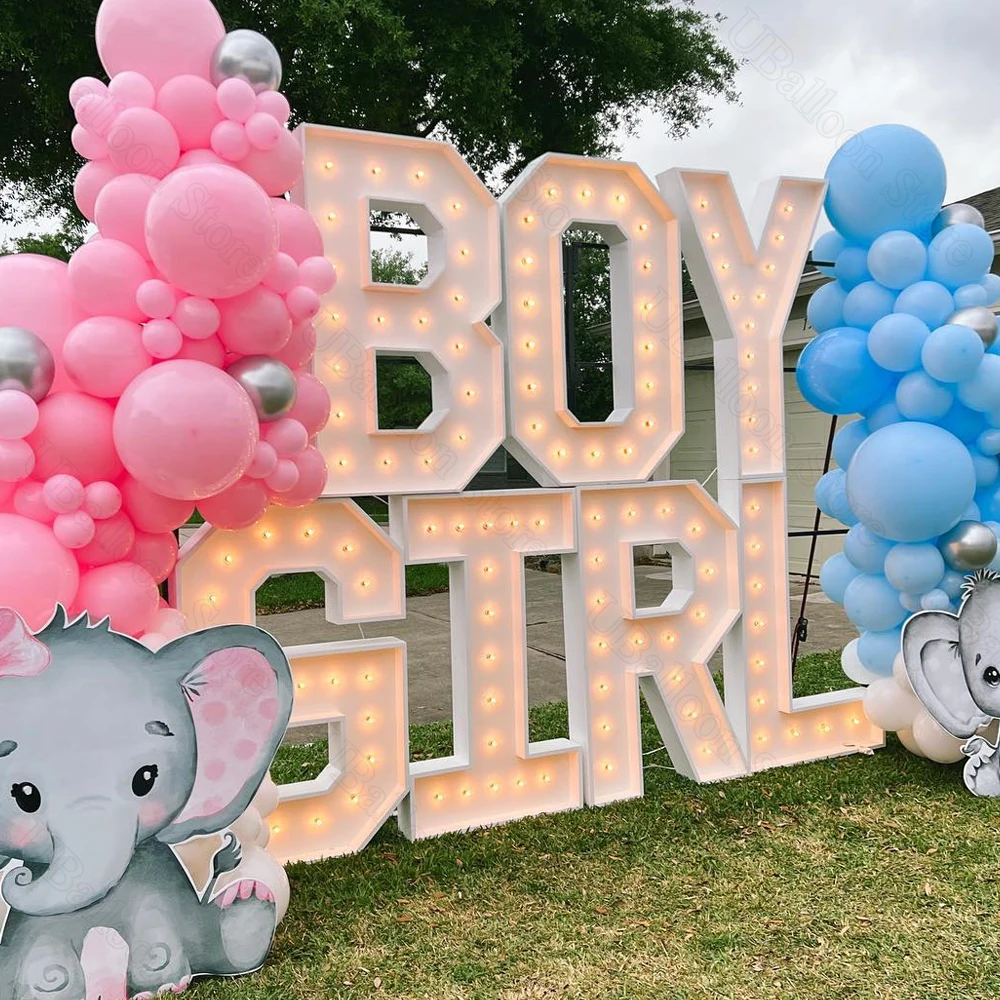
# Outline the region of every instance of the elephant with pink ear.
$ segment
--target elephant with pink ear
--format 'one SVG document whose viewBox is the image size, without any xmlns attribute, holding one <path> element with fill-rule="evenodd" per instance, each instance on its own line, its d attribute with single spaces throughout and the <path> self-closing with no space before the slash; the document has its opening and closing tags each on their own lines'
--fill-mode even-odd
<svg viewBox="0 0 1000 1000">
<path fill-rule="evenodd" d="M 275 900 L 266 884 L 243 880 L 215 892 L 217 880 L 239 866 L 240 846 L 231 834 L 215 857 L 208 886 L 195 886 L 170 846 L 224 830 L 245 812 L 262 783 L 287 726 L 294 698 L 291 671 L 279 643 L 253 626 L 226 626 L 184 636 L 154 653 L 134 640 L 84 618 L 69 624 L 61 607 L 51 624 L 34 636 L 14 612 L 0 608 L 0 869 L 8 865 L 0 890 L 11 911 L 0 936 L 0 1000 L 26 1000 L 40 996 L 73 1000 L 89 995 L 82 960 L 88 936 L 98 928 L 127 948 L 127 996 L 153 995 L 166 986 L 179 992 L 195 975 L 238 975 L 259 969 L 270 950 L 276 925 Z"/>
</svg>

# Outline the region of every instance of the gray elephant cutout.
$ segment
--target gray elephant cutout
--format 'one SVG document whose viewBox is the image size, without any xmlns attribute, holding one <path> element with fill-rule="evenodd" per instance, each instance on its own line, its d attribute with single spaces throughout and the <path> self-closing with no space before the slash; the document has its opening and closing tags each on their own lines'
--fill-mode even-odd
<svg viewBox="0 0 1000 1000">
<path fill-rule="evenodd" d="M 14 612 L 0 608 L 0 870 L 7 866 L 0 890 L 11 911 L 0 935 L 0 1000 L 79 1000 L 102 992 L 86 977 L 86 955 L 103 939 L 127 954 L 127 997 L 148 996 L 170 987 L 177 993 L 199 975 L 236 976 L 260 969 L 271 949 L 276 925 L 276 903 L 268 886 L 249 880 L 213 893 L 218 878 L 237 869 L 240 847 L 231 833 L 214 859 L 209 885 L 196 888 L 170 846 L 226 829 L 245 812 L 263 781 L 288 724 L 294 698 L 291 671 L 280 645 L 267 633 L 251 626 L 225 626 L 183 636 L 155 653 L 131 638 L 112 632 L 107 622 L 92 626 L 86 617 L 69 624 L 61 607 L 51 623 L 34 636 Z"/>
<path fill-rule="evenodd" d="M 980 571 L 966 582 L 964 597 L 958 613 L 931 611 L 917 613 L 905 623 L 902 635 L 902 646 L 905 669 L 916 696 L 935 720 L 952 735 L 967 741 L 962 749 L 967 758 L 964 768 L 964 780 L 968 790 L 981 797 L 1000 797 L 1000 754 L 998 746 L 977 733 L 1000 716 L 1000 577 L 988 571 Z"/>
</svg>

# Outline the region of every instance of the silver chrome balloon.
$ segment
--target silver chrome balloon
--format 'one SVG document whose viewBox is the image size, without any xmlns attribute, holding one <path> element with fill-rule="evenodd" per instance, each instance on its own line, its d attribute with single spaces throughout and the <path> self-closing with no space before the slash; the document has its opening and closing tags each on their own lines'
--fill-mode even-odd
<svg viewBox="0 0 1000 1000">
<path fill-rule="evenodd" d="M 987 350 L 996 341 L 998 333 L 997 316 L 988 308 L 984 306 L 968 307 L 957 311 L 946 320 L 947 324 L 961 325 L 973 329 L 979 336 Z"/>
<path fill-rule="evenodd" d="M 52 388 L 55 375 L 55 364 L 53 356 L 47 345 L 38 336 L 20 327 L 0 327 L 0 391 L 12 389 L 27 393 L 36 402 L 43 400 Z"/>
<path fill-rule="evenodd" d="M 271 423 L 285 417 L 295 405 L 297 394 L 297 385 L 293 372 L 284 364 L 267 356 L 251 356 L 238 360 L 226 370 L 245 390 L 253 403 L 261 423 Z"/>
<path fill-rule="evenodd" d="M 978 521 L 962 521 L 939 539 L 939 547 L 948 566 L 953 569 L 962 572 L 969 572 L 985 568 L 996 558 L 998 546 L 997 538 L 988 526 Z"/>
<path fill-rule="evenodd" d="M 212 83 L 217 86 L 228 79 L 235 78 L 243 79 L 250 83 L 257 93 L 269 90 L 279 90 L 282 80 L 282 65 L 279 53 L 271 41 L 260 33 L 247 29 L 240 29 L 228 33 L 219 43 L 213 54 L 210 71 Z"/>
<path fill-rule="evenodd" d="M 974 225 L 985 229 L 985 220 L 981 212 L 971 205 L 961 203 L 957 203 L 942 208 L 932 223 L 932 234 L 936 235 L 947 227 L 961 223 Z"/>
</svg>

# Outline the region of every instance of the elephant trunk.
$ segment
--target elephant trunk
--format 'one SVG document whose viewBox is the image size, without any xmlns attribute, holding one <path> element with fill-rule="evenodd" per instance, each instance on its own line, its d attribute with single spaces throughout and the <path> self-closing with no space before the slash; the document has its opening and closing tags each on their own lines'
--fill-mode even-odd
<svg viewBox="0 0 1000 1000">
<path fill-rule="evenodd" d="M 51 820 L 49 827 L 54 843 L 53 859 L 47 868 L 36 878 L 28 868 L 20 868 L 8 874 L 3 886 L 3 895 L 13 910 L 28 916 L 41 917 L 72 913 L 100 901 L 118 884 L 131 862 L 135 850 L 137 826 L 135 814 L 121 815 L 108 800 L 87 799 L 78 801 L 61 815 L 57 824 Z"/>
</svg>

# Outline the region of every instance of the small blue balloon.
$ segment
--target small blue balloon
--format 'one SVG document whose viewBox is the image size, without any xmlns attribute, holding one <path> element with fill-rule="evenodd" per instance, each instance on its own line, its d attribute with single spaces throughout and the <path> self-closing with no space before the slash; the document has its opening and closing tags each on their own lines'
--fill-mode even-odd
<svg viewBox="0 0 1000 1000">
<path fill-rule="evenodd" d="M 820 572 L 820 585 L 825 595 L 838 604 L 843 604 L 845 590 L 849 583 L 860 575 L 860 571 L 851 564 L 843 552 L 837 553 L 826 560 Z"/>
<path fill-rule="evenodd" d="M 816 506 L 825 514 L 848 525 L 852 525 L 857 522 L 857 518 L 853 513 L 846 492 L 846 474 L 841 468 L 830 471 L 820 478 L 815 489 Z"/>
<path fill-rule="evenodd" d="M 928 277 L 953 289 L 972 282 L 981 281 L 993 262 L 994 251 L 992 238 L 981 227 L 968 223 L 960 223 L 946 228 L 935 236 L 928 249 Z"/>
<path fill-rule="evenodd" d="M 958 386 L 958 397 L 964 405 L 978 412 L 991 412 L 1000 408 L 1000 355 L 986 354 L 973 377 Z"/>
<path fill-rule="evenodd" d="M 975 491 L 975 475 L 971 458 L 965 446 L 950 433 L 929 423 L 905 422 L 883 428 L 869 436 L 857 449 L 846 474 L 846 492 L 855 515 L 878 535 L 895 541 L 918 542 L 938 537 L 954 526 L 972 501 Z"/>
<path fill-rule="evenodd" d="M 995 457 L 986 455 L 975 448 L 971 448 L 970 452 L 976 475 L 977 489 L 986 489 L 995 484 L 1000 474 L 1000 465 Z"/>
<path fill-rule="evenodd" d="M 930 332 L 926 324 L 916 316 L 904 313 L 893 313 L 878 320 L 871 329 L 868 340 L 868 348 L 872 357 L 881 367 L 894 372 L 908 372 L 920 366 L 921 349 Z"/>
<path fill-rule="evenodd" d="M 982 516 L 981 511 L 978 505 L 973 501 L 963 513 L 960 520 L 965 521 L 982 521 Z"/>
<path fill-rule="evenodd" d="M 991 522 L 1000 517 L 1000 490 L 995 487 L 982 489 L 976 495 L 976 500 L 981 512 L 981 519 Z"/>
<path fill-rule="evenodd" d="M 958 309 L 987 306 L 988 302 L 988 293 L 986 287 L 981 283 L 965 284 L 958 288 L 953 295 Z"/>
<path fill-rule="evenodd" d="M 868 128 L 848 139 L 836 152 L 825 174 L 829 183 L 825 206 L 827 215 L 834 227 L 849 240 L 867 244 L 890 230 L 906 230 L 917 233 L 927 230 L 940 209 L 946 189 L 946 174 L 944 160 L 933 142 L 917 130 L 901 125 L 889 124 Z"/>
<path fill-rule="evenodd" d="M 953 406 L 954 396 L 951 389 L 933 379 L 922 371 L 906 374 L 898 384 L 896 392 L 896 403 L 901 413 L 910 420 L 933 421 L 944 417 Z"/>
<path fill-rule="evenodd" d="M 956 401 L 946 415 L 936 422 L 943 428 L 957 437 L 965 444 L 971 444 L 976 441 L 983 428 L 983 415 L 973 411 L 960 402 Z"/>
<path fill-rule="evenodd" d="M 953 607 L 952 599 L 942 589 L 934 589 L 924 595 L 921 601 L 921 609 L 931 611 L 950 611 Z"/>
<path fill-rule="evenodd" d="M 867 335 L 864 331 L 848 327 L 840 327 L 821 334 L 809 343 L 799 357 L 796 374 L 798 384 L 803 396 L 812 406 L 826 413 L 844 415 L 864 412 L 879 402 L 892 389 L 893 377 L 874 362 L 867 350 Z"/>
<path fill-rule="evenodd" d="M 919 595 L 937 587 L 944 574 L 946 567 L 943 557 L 936 546 L 928 542 L 921 543 L 902 543 L 894 546 L 886 558 L 884 568 L 885 575 L 889 582 L 899 590 Z"/>
<path fill-rule="evenodd" d="M 894 401 L 883 404 L 868 414 L 866 420 L 870 432 L 873 432 L 891 424 L 902 422 L 905 418 L 899 410 Z"/>
<path fill-rule="evenodd" d="M 966 326 L 946 325 L 933 330 L 922 347 L 921 361 L 928 375 L 941 382 L 950 383 L 964 382 L 974 375 L 982 362 L 985 352 L 983 342 L 976 331 Z"/>
<path fill-rule="evenodd" d="M 807 323 L 820 333 L 844 325 L 843 314 L 843 306 L 848 293 L 836 282 L 830 282 L 819 289 L 811 296 L 807 308 Z"/>
<path fill-rule="evenodd" d="M 940 589 L 946 593 L 952 601 L 956 601 L 961 597 L 965 579 L 964 574 L 949 569 L 944 575 L 941 582 Z"/>
<path fill-rule="evenodd" d="M 900 601 L 903 607 L 909 612 L 916 612 L 922 609 L 921 601 L 923 595 L 903 593 L 900 596 Z"/>
<path fill-rule="evenodd" d="M 874 534 L 867 526 L 859 523 L 850 528 L 844 540 L 844 552 L 852 564 L 865 574 L 882 574 L 886 558 L 894 544 Z"/>
<path fill-rule="evenodd" d="M 927 250 L 922 240 L 912 233 L 905 231 L 893 231 L 882 235 L 876 239 L 869 250 L 867 260 L 869 272 L 876 281 L 890 289 L 900 290 L 924 278 L 927 262 Z"/>
<path fill-rule="evenodd" d="M 892 313 L 896 298 L 895 293 L 874 281 L 867 281 L 858 285 L 849 292 L 844 302 L 843 308 L 845 323 L 849 326 L 867 330 L 882 318 Z"/>
<path fill-rule="evenodd" d="M 988 428 L 981 433 L 976 442 L 977 447 L 983 454 L 996 456 L 1000 454 L 1000 429 L 992 428 Z"/>
<path fill-rule="evenodd" d="M 854 453 L 859 445 L 867 438 L 869 431 L 867 422 L 863 420 L 856 420 L 843 426 L 837 431 L 833 445 L 833 455 L 837 464 L 842 470 L 846 470 Z"/>
<path fill-rule="evenodd" d="M 834 276 L 834 266 L 839 255 L 847 245 L 846 241 L 837 231 L 833 230 L 820 236 L 816 241 L 812 251 L 813 262 L 819 271 L 829 276 Z"/>
<path fill-rule="evenodd" d="M 988 306 L 993 306 L 1000 298 L 1000 275 L 990 273 L 983 278 L 981 283 L 986 293 L 987 298 L 984 304 Z"/>
<path fill-rule="evenodd" d="M 869 631 L 863 632 L 859 640 L 857 650 L 858 656 L 864 666 L 874 673 L 887 677 L 892 675 L 894 662 L 901 649 L 901 628 L 897 628 L 886 631 L 880 632 Z"/>
<path fill-rule="evenodd" d="M 849 583 L 845 591 L 844 609 L 851 622 L 861 629 L 875 631 L 883 631 L 894 628 L 904 620 L 906 613 L 899 600 L 899 593 L 884 576 L 863 574 Z"/>
<path fill-rule="evenodd" d="M 851 289 L 863 282 L 869 281 L 872 277 L 868 267 L 868 255 L 866 250 L 860 247 L 849 247 L 841 252 L 836 261 L 834 272 L 837 279 L 845 288 Z"/>
<path fill-rule="evenodd" d="M 931 281 L 921 281 L 901 291 L 895 301 L 894 312 L 916 316 L 931 329 L 943 325 L 956 310 L 956 304 L 950 291 L 939 283 Z"/>
</svg>

